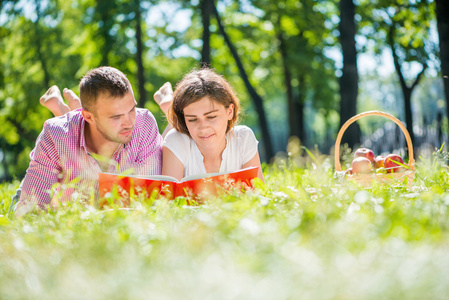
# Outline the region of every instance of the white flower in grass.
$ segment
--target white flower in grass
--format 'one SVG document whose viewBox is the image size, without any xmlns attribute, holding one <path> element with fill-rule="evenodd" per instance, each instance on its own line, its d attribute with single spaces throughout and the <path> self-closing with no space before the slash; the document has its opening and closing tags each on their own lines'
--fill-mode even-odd
<svg viewBox="0 0 449 300">
<path fill-rule="evenodd" d="M 354 201 L 359 204 L 363 204 L 367 201 L 369 200 L 370 196 L 368 192 L 366 191 L 360 191 L 356 193 L 354 197 Z"/>
<path fill-rule="evenodd" d="M 360 210 L 360 205 L 353 202 L 353 203 L 350 204 L 347 212 L 348 215 L 352 214 L 352 213 Z"/>
<path fill-rule="evenodd" d="M 254 236 L 260 233 L 260 228 L 258 224 L 254 221 L 250 219 L 246 218 L 245 218 L 241 220 L 239 224 L 242 229 L 248 233 Z"/>
<path fill-rule="evenodd" d="M 283 192 L 279 191 L 280 192 L 273 192 L 273 195 L 275 198 L 279 198 L 280 200 L 284 200 L 289 197 L 288 196 L 288 195 Z"/>
<path fill-rule="evenodd" d="M 296 193 L 298 193 L 298 191 L 295 187 L 291 186 L 287 186 L 287 188 Z"/>
<path fill-rule="evenodd" d="M 263 196 L 259 196 L 259 199 L 262 206 L 265 206 L 269 204 L 270 200 L 269 198 Z"/>
</svg>

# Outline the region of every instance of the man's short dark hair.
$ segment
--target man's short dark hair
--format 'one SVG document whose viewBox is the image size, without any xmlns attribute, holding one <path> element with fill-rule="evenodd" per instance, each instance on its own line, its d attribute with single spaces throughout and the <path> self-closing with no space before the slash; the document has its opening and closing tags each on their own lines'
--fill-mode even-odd
<svg viewBox="0 0 449 300">
<path fill-rule="evenodd" d="M 91 70 L 86 74 L 82 78 L 79 85 L 81 103 L 83 108 L 89 111 L 96 104 L 97 100 L 100 95 L 107 94 L 112 98 L 123 97 L 127 92 L 131 90 L 131 85 L 125 74 L 113 67 L 103 66 Z"/>
</svg>

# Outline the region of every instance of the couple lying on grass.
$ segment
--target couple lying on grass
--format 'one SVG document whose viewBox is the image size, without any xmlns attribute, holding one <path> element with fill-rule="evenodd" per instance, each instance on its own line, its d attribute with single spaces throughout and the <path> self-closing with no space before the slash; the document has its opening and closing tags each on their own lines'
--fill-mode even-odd
<svg viewBox="0 0 449 300">
<path fill-rule="evenodd" d="M 73 199 L 88 199 L 98 193 L 98 172 L 122 173 L 131 169 L 133 175 L 167 175 L 180 179 L 186 176 L 205 173 L 222 172 L 230 172 L 253 166 L 259 167 L 258 177 L 263 180 L 256 138 L 251 130 L 245 126 L 236 126 L 239 113 L 239 101 L 233 90 L 225 79 L 210 69 L 195 70 L 187 74 L 177 85 L 174 94 L 169 83 L 164 84 L 154 97 L 166 115 L 172 128 L 163 138 L 159 133 L 156 122 L 152 114 L 147 109 L 136 108 L 136 103 L 130 82 L 122 72 L 112 67 L 101 67 L 89 71 L 81 80 L 79 85 L 80 95 L 79 99 L 71 90 L 64 89 L 63 93 L 68 103 L 68 107 L 64 102 L 57 86 L 52 86 L 40 100 L 42 104 L 51 110 L 56 117 L 46 121 L 30 156 L 30 165 L 16 197 L 20 199 L 15 208 L 17 215 L 23 215 L 37 206 L 43 209 Z"/>
</svg>

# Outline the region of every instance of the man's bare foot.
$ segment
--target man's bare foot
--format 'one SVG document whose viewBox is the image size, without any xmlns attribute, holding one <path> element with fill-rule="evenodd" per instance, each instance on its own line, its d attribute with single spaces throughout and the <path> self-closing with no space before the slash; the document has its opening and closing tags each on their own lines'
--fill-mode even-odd
<svg viewBox="0 0 449 300">
<path fill-rule="evenodd" d="M 63 95 L 66 100 L 67 100 L 70 110 L 74 110 L 82 107 L 81 102 L 78 96 L 71 90 L 67 88 L 64 88 L 63 91 Z"/>
<path fill-rule="evenodd" d="M 160 107 L 163 112 L 167 115 L 167 112 L 173 101 L 173 90 L 171 85 L 170 82 L 166 82 L 154 95 L 153 97 L 156 102 Z"/>
<path fill-rule="evenodd" d="M 61 116 L 70 111 L 70 109 L 64 102 L 61 96 L 61 94 L 59 88 L 55 85 L 51 87 L 47 90 L 47 91 L 40 99 L 40 104 L 46 107 L 57 117 L 57 116 Z"/>
</svg>

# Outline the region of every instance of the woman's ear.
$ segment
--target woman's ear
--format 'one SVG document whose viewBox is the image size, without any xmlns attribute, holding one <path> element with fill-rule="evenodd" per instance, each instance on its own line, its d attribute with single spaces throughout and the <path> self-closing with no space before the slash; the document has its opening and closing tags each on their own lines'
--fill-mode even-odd
<svg viewBox="0 0 449 300">
<path fill-rule="evenodd" d="M 234 116 L 234 105 L 232 102 L 227 109 L 227 116 L 228 120 L 232 120 Z"/>
</svg>

